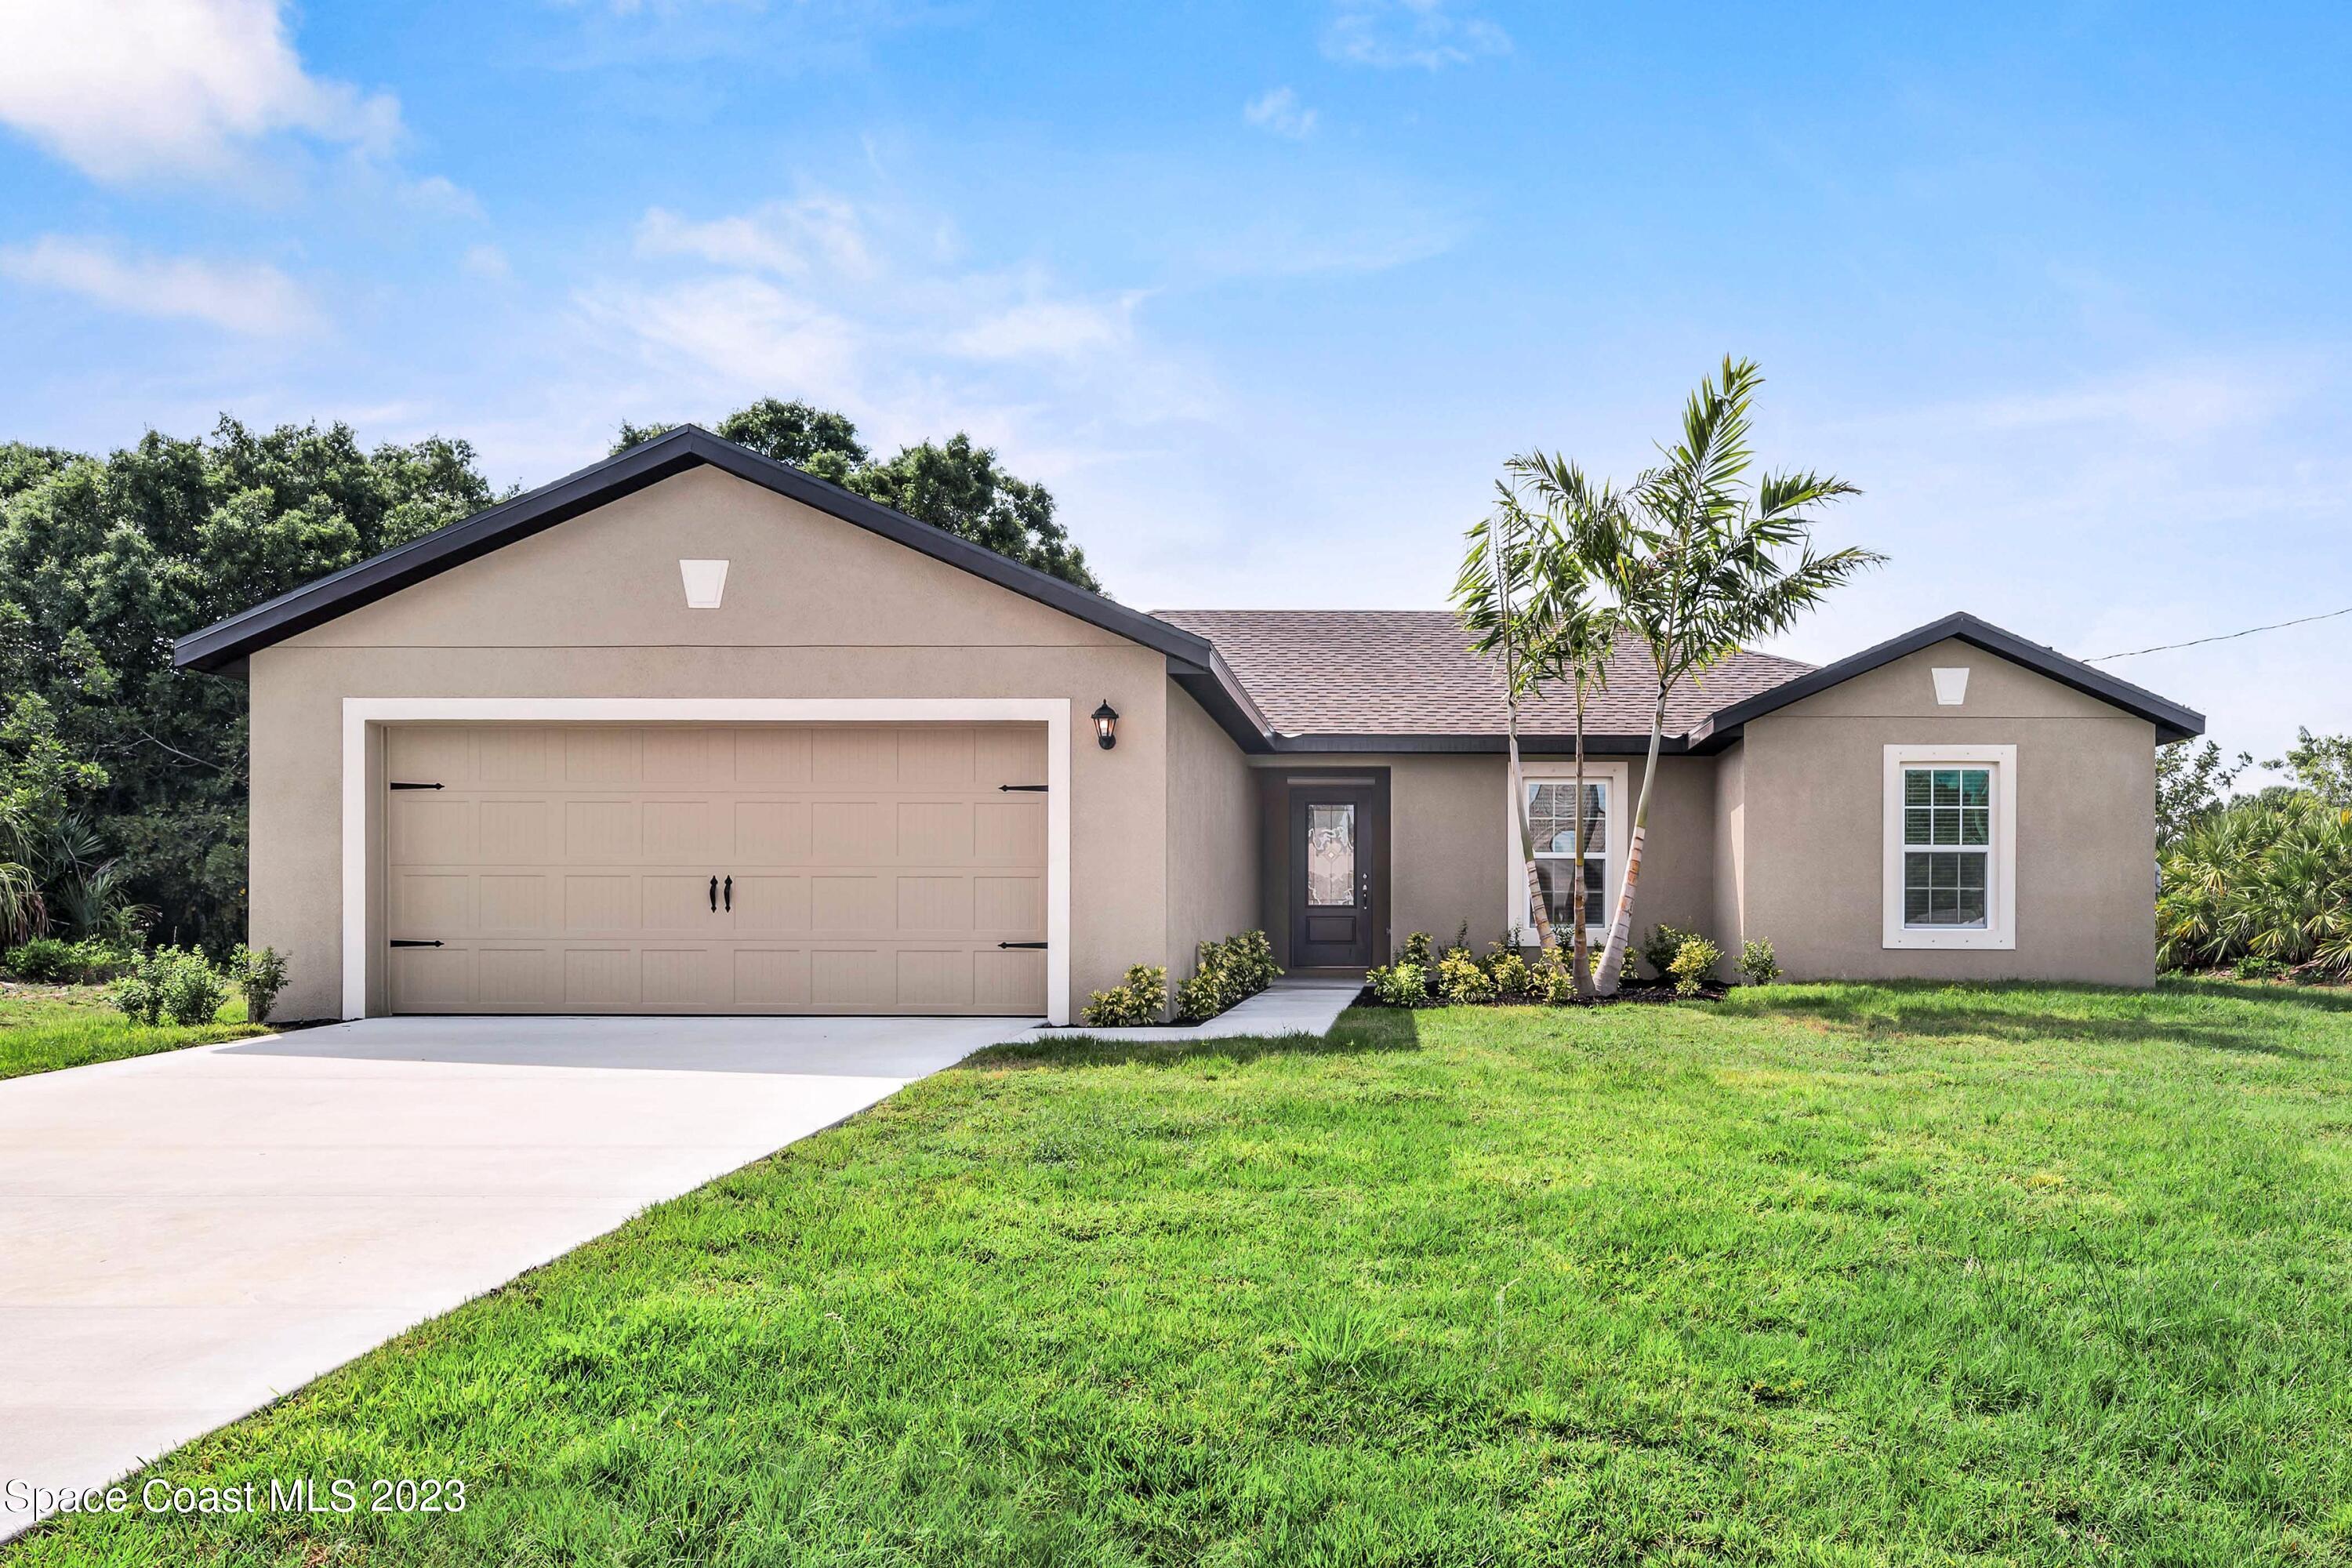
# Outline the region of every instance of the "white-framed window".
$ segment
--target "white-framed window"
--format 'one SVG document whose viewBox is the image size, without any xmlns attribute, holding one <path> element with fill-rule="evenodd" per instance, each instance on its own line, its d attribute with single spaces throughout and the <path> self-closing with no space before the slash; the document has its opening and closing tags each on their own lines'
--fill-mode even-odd
<svg viewBox="0 0 2352 1568">
<path fill-rule="evenodd" d="M 1885 948 L 2015 948 L 2016 749 L 2013 745 L 1948 746 L 1889 745 L 1885 748 L 1883 943 Z"/>
<path fill-rule="evenodd" d="M 1577 904 L 1574 887 L 1575 763 L 1549 759 L 1523 762 L 1522 773 L 1539 877 L 1555 929 L 1565 933 Z M 1627 763 L 1588 759 L 1585 768 L 1586 854 L 1583 912 L 1589 932 L 1598 937 L 1608 922 L 1624 862 L 1631 803 L 1626 788 Z M 1504 921 L 1531 945 L 1535 939 L 1535 924 L 1517 854 L 1517 830 L 1506 795 L 1507 903 Z"/>
</svg>

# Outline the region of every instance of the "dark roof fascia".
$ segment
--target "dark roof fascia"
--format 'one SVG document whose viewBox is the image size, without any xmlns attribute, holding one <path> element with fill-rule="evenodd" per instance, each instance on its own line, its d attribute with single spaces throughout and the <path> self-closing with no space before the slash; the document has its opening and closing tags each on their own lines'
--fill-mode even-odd
<svg viewBox="0 0 2352 1568">
<path fill-rule="evenodd" d="M 1171 678 L 1192 697 L 1245 753 L 1264 754 L 1273 750 L 1270 726 L 1221 656 L 1213 647 L 1207 666 L 1189 665 L 1171 658 L 1169 667 Z"/>
<path fill-rule="evenodd" d="M 174 666 L 207 671 L 230 669 L 250 654 L 469 561 L 698 466 L 708 465 L 871 531 L 1164 655 L 1179 665 L 1208 670 L 1216 656 L 1208 640 L 1015 561 L 688 425 L 683 426 L 601 462 L 177 639 Z"/>
<path fill-rule="evenodd" d="M 1499 733 L 1459 734 L 1306 733 L 1275 735 L 1266 749 L 1276 753 L 1377 753 L 1500 754 L 1507 752 L 1507 737 Z M 1645 754 L 1650 742 L 1647 734 L 1586 734 L 1584 751 L 1594 757 Z M 1522 755 L 1552 757 L 1573 755 L 1576 745 L 1573 735 L 1521 735 L 1519 744 Z M 1666 736 L 1661 741 L 1661 755 L 1683 754 L 1689 749 L 1683 737 Z"/>
<path fill-rule="evenodd" d="M 1957 612 L 1716 711 L 1693 728 L 1688 738 L 1691 751 L 1703 754 L 1719 752 L 1739 737 L 1743 724 L 1942 641 L 1958 640 L 2011 661 L 2155 724 L 2158 744 L 2190 738 L 2204 732 L 2205 716 L 2042 645 L 2034 644 L 1965 612 Z"/>
</svg>

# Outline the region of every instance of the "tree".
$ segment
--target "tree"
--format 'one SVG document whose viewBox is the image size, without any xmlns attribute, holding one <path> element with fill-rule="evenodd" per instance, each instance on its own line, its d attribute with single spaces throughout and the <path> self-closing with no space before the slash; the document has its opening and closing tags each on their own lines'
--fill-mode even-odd
<svg viewBox="0 0 2352 1568">
<path fill-rule="evenodd" d="M 2240 752 L 2233 763 L 2226 765 L 2218 743 L 2208 740 L 2200 750 L 2185 742 L 2158 746 L 2156 754 L 2156 826 L 2158 849 L 2169 848 L 2194 824 L 2221 808 L 2223 797 L 2236 779 L 2254 761 L 2249 752 Z M 2276 769 L 2284 764 L 2273 763 L 2263 765 Z"/>
<path fill-rule="evenodd" d="M 1703 382 L 1685 405 L 1681 439 L 1625 491 L 1628 545 L 1613 561 L 1613 595 L 1625 625 L 1649 655 L 1655 688 L 1645 766 L 1632 823 L 1626 868 L 1595 985 L 1604 994 L 1614 994 L 1630 939 L 1667 709 L 1679 685 L 1753 640 L 1785 630 L 1832 589 L 1885 557 L 1855 547 L 1817 555 L 1810 540 L 1819 509 L 1859 491 L 1843 479 L 1810 472 L 1768 473 L 1751 484 L 1750 416 L 1762 378 L 1756 364 L 1727 357 L 1717 374 Z M 1785 564 L 1780 556 L 1793 548 L 1798 559 Z"/>
<path fill-rule="evenodd" d="M 67 811 L 37 813 L 50 841 L 25 862 L 47 880 L 44 899 L 65 911 L 99 879 L 108 900 L 155 906 L 160 935 L 223 951 L 243 938 L 247 777 L 244 686 L 233 679 L 173 670 L 169 656 L 173 638 L 484 508 L 497 500 L 467 443 L 436 437 L 364 451 L 345 425 L 254 430 L 224 416 L 208 437 L 183 441 L 154 432 L 103 458 L 16 444 L 0 445 L 0 672 L 13 696 L 38 698 L 43 716 L 18 708 L 0 742 L 0 766 L 54 768 L 60 755 L 99 770 L 102 784 L 80 774 Z M 60 838 L 68 816 L 82 837 Z"/>
<path fill-rule="evenodd" d="M 1084 588 L 1099 592 L 1101 587 L 1055 515 L 1055 502 L 1045 486 L 1018 479 L 1002 468 L 995 453 L 960 432 L 942 444 L 927 441 L 904 447 L 888 461 L 876 461 L 858 439 L 855 425 L 845 416 L 795 401 L 763 398 L 719 420 L 714 433 Z M 673 426 L 622 425 L 614 453 L 651 439 Z"/>
<path fill-rule="evenodd" d="M 1557 455 L 1513 458 L 1509 468 L 1544 501 L 1544 523 L 1533 547 L 1530 574 L 1537 596 L 1531 613 L 1539 630 L 1536 660 L 1549 676 L 1564 675 L 1572 683 L 1574 698 L 1573 846 L 1571 873 L 1577 915 L 1571 930 L 1571 979 L 1579 996 L 1592 994 L 1585 905 L 1587 847 L 1585 735 L 1588 697 L 1605 687 L 1620 625 L 1616 605 L 1601 595 L 1603 585 L 1615 579 L 1627 536 L 1622 500 L 1610 486 L 1593 486 L 1578 467 Z M 1524 782 L 1513 786 L 1524 796 Z"/>
<path fill-rule="evenodd" d="M 2352 809 L 2352 735 L 2320 736 L 2298 725 L 2298 742 L 2288 750 L 2284 758 L 2268 761 L 2261 764 L 2266 769 L 2292 773 L 2300 787 L 2336 809 Z"/>
<path fill-rule="evenodd" d="M 1472 638 L 1470 652 L 1497 660 L 1502 671 L 1507 752 L 1507 773 L 1521 866 L 1539 947 L 1549 952 L 1556 945 L 1534 848 L 1518 745 L 1518 713 L 1521 701 L 1538 693 L 1544 673 L 1530 647 L 1543 635 L 1530 612 L 1533 597 L 1528 584 L 1538 528 L 1510 485 L 1498 481 L 1496 509 L 1468 530 L 1465 553 L 1454 593 L 1457 618 Z"/>
</svg>

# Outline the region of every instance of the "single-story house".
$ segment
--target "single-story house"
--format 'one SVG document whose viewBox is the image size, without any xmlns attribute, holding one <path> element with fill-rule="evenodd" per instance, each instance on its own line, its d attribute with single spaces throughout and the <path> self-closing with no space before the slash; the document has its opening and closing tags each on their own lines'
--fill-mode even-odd
<svg viewBox="0 0 2352 1568">
<path fill-rule="evenodd" d="M 1514 858 L 1498 686 L 1444 612 L 1136 611 L 688 426 L 184 637 L 179 665 L 245 678 L 251 709 L 251 938 L 289 955 L 289 1018 L 424 1012 L 1009 1014 L 1066 1020 L 1136 963 L 1189 973 L 1198 942 L 1262 927 L 1292 969 L 1352 969 L 1385 962 L 1411 930 L 1487 942 L 1532 926 Z M 1680 691 L 1669 714 L 1635 921 L 1772 942 L 1792 977 L 2025 977 L 2140 984 L 2153 977 L 2153 761 L 2158 745 L 2202 732 L 2199 713 L 1963 614 L 1821 668 L 1742 652 Z M 1648 728 L 1645 671 L 1629 648 L 1591 712 L 1589 923 L 1600 927 L 1621 877 Z M 1551 692 L 1523 718 L 1528 780 L 1553 912 L 1569 920 L 1570 699 Z"/>
</svg>

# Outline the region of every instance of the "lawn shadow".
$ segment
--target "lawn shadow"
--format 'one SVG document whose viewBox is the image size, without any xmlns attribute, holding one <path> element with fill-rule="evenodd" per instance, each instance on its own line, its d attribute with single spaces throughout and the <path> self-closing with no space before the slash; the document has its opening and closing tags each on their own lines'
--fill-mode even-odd
<svg viewBox="0 0 2352 1568">
<path fill-rule="evenodd" d="M 1801 987 L 1789 994 L 1758 998 L 1753 1011 L 1807 1018 L 1859 1035 L 1884 1034 L 1934 1038 L 1979 1037 L 2015 1044 L 2055 1039 L 2103 1044 L 2163 1042 L 2193 1049 L 2248 1054 L 2299 1060 L 2322 1060 L 2323 1054 L 2283 1043 L 2278 1037 L 2298 1026 L 2286 1016 L 2263 1023 L 2152 1016 L 2136 1005 L 2161 998 L 2169 991 L 2025 982 L 1973 984 L 1961 991 L 1933 982 L 1886 982 L 1816 990 Z M 2007 998 L 2046 1000 L 2054 995 L 2081 998 L 2083 1012 L 2000 1005 Z M 2266 999 L 2232 990 L 2223 999 L 2259 1005 Z"/>
<path fill-rule="evenodd" d="M 1133 1065 L 1179 1067 L 1213 1059 L 1244 1064 L 1265 1058 L 1354 1056 L 1417 1050 L 1422 1047 L 1414 1016 L 1411 1011 L 1350 1007 L 1327 1033 L 1139 1039 L 1121 1037 L 1116 1030 L 1092 1034 L 1076 1030 L 1042 1040 L 1034 1037 L 982 1049 L 960 1063 L 962 1068 L 994 1070 Z"/>
</svg>

